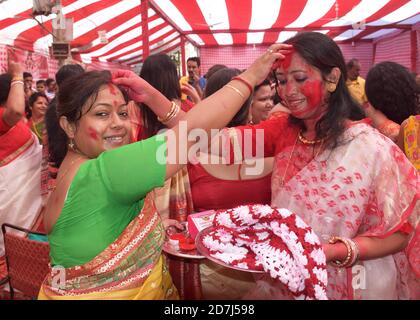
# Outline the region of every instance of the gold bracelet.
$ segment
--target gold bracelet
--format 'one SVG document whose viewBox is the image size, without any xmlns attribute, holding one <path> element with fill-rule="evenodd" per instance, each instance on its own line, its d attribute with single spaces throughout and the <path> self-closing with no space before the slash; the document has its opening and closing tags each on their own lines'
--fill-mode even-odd
<svg viewBox="0 0 420 320">
<path fill-rule="evenodd" d="M 336 261 L 331 261 L 331 264 L 335 266 L 335 267 L 342 268 L 348 267 L 353 255 L 354 255 L 353 250 L 347 239 L 335 236 L 334 236 L 330 238 L 329 242 L 330 244 L 334 244 L 338 242 L 340 242 L 344 243 L 347 249 L 347 255 L 344 261 L 334 260 Z"/>
<path fill-rule="evenodd" d="M 174 112 L 176 108 L 176 103 L 172 101 L 171 103 L 171 107 L 170 111 L 166 114 L 165 118 L 160 118 L 159 116 L 157 117 L 158 121 L 163 122 L 167 122 L 169 118 Z"/>
<path fill-rule="evenodd" d="M 242 92 L 240 90 L 233 86 L 228 84 L 227 84 L 224 86 L 233 90 L 239 94 L 243 99 L 247 99 L 246 98 Z"/>
</svg>

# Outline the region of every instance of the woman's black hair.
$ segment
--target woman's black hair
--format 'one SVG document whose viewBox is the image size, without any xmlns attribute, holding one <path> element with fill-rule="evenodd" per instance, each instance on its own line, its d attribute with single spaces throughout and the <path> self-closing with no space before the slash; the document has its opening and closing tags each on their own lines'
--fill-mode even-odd
<svg viewBox="0 0 420 320">
<path fill-rule="evenodd" d="M 108 71 L 90 71 L 69 78 L 64 81 L 60 87 L 57 98 L 57 103 L 50 104 L 46 113 L 46 125 L 48 137 L 48 144 L 50 157 L 50 161 L 55 163 L 56 166 L 59 167 L 67 152 L 68 138 L 65 132 L 58 123 L 61 116 L 65 116 L 70 123 L 77 123 L 84 114 L 89 111 L 97 99 L 100 89 L 104 85 L 111 84 L 111 73 Z M 128 97 L 125 91 L 120 89 L 127 103 Z M 86 111 L 82 111 L 87 102 L 90 104 Z"/>
<path fill-rule="evenodd" d="M 227 66 L 225 65 L 220 64 L 216 64 L 210 67 L 205 75 L 205 77 L 207 80 L 216 72 L 222 69 L 227 68 Z"/>
<path fill-rule="evenodd" d="M 345 122 L 347 119 L 354 120 L 362 120 L 365 116 L 361 108 L 351 97 L 345 82 L 347 75 L 345 60 L 339 47 L 332 39 L 322 33 L 314 32 L 302 32 L 284 42 L 293 45 L 294 51 L 300 55 L 306 62 L 320 71 L 324 80 L 327 81 L 327 77 L 335 66 L 341 70 L 341 75 L 338 80 L 336 90 L 328 97 L 328 109 L 324 116 L 320 119 L 316 125 L 316 138 L 324 138 L 324 147 L 333 149 L 340 144 L 340 137 L 345 129 Z M 306 129 L 303 120 L 290 116 L 290 121 L 295 124 L 299 125 L 302 129 Z"/>
<path fill-rule="evenodd" d="M 217 71 L 211 75 L 208 80 L 205 89 L 204 94 L 204 98 L 208 97 L 220 89 L 229 82 L 230 82 L 232 78 L 240 74 L 242 72 L 238 69 L 234 68 L 224 68 Z M 249 97 L 244 103 L 240 109 L 231 120 L 227 125 L 227 127 L 233 127 L 242 125 L 247 124 L 248 117 L 251 98 Z"/>
<path fill-rule="evenodd" d="M 366 79 L 365 88 L 367 98 L 374 108 L 379 110 L 389 119 L 399 124 L 412 115 L 420 114 L 420 89 L 412 75 L 405 67 L 395 62 L 385 61 L 376 65 L 369 71 Z"/>
<path fill-rule="evenodd" d="M 269 79 L 268 78 L 266 79 L 262 82 L 254 87 L 254 93 L 258 90 L 263 86 L 271 86 L 271 83 Z"/>
<path fill-rule="evenodd" d="M 165 96 L 169 100 L 173 100 L 180 99 L 181 93 L 179 79 L 176 66 L 167 54 L 154 54 L 145 59 L 145 60 L 140 73 L 140 77 L 147 81 L 151 85 Z M 141 112 L 145 134 L 148 137 L 155 135 L 157 132 L 165 127 L 162 123 L 157 120 L 157 116 L 145 105 L 141 103 Z"/>
<path fill-rule="evenodd" d="M 11 80 L 12 78 L 10 74 L 5 73 L 0 75 L 0 105 L 4 105 L 6 102 L 8 98 L 9 93 L 11 84 Z"/>
</svg>

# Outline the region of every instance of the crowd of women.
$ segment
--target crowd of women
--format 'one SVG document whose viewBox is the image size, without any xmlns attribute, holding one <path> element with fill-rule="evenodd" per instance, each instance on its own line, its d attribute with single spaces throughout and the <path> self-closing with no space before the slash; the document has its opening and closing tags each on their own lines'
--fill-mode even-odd
<svg viewBox="0 0 420 320">
<path fill-rule="evenodd" d="M 419 220 L 420 216 L 419 139 L 420 90 L 411 74 L 405 69 L 392 63 L 377 65 L 369 73 L 365 87 L 369 103 L 361 107 L 351 96 L 346 85 L 347 71 L 343 56 L 338 46 L 327 36 L 314 32 L 302 32 L 280 44 L 274 44 L 244 71 L 223 67 L 209 77 L 202 97 L 188 84 L 180 85 L 175 65 L 165 54 L 153 55 L 145 60 L 140 76 L 126 70 L 77 72 L 60 83 L 56 100 L 48 106 L 44 142 L 44 152 L 58 172 L 49 192 L 42 216 L 50 247 L 51 266 L 61 266 L 65 271 L 65 281 L 57 288 L 52 274 L 47 276 L 39 294 L 39 299 L 290 299 L 290 293 L 267 273 L 254 277 L 249 273 L 228 269 L 208 261 L 178 259 L 162 253 L 167 229 L 181 229 L 189 214 L 199 211 L 225 209 L 256 203 L 291 210 L 310 226 L 322 243 L 328 274 L 327 298 L 332 299 L 419 299 L 420 255 Z M 24 122 L 25 97 L 21 67 L 11 52 L 9 59 L 9 74 L 1 76 L 0 123 L 0 192 L 0 220 L 28 227 L 34 221 L 23 216 L 27 213 L 34 215 L 41 206 L 40 178 L 42 151 L 38 139 Z M 186 165 L 178 151 L 185 144 L 187 152 L 193 149 L 195 141 L 189 141 L 183 129 L 188 134 L 199 128 L 207 133 L 199 151 Z M 385 130 L 380 130 L 384 122 L 398 127 L 398 134 L 388 138 Z M 263 164 L 258 174 L 249 174 L 250 158 Z M 363 286 L 354 284 L 354 270 L 364 270 Z M 213 146 L 220 140 L 231 147 L 228 156 Z M 194 104 L 181 100 L 181 92 L 193 98 Z M 16 170 L 22 171 L 22 181 L 17 180 Z M 222 134 L 215 136 L 213 129 L 222 129 Z M 257 137 L 262 130 L 263 140 Z"/>
</svg>

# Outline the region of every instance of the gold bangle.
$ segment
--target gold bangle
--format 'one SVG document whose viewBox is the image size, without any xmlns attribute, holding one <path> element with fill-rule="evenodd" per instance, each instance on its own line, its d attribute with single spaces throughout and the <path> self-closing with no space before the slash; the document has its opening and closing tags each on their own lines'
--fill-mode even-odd
<svg viewBox="0 0 420 320">
<path fill-rule="evenodd" d="M 240 90 L 233 86 L 228 84 L 227 84 L 224 86 L 233 90 L 239 94 L 243 99 L 247 99 L 246 98 L 242 92 Z"/>
<path fill-rule="evenodd" d="M 172 100 L 171 104 L 171 108 L 170 111 L 166 114 L 164 118 L 160 118 L 159 116 L 157 117 L 158 121 L 163 122 L 167 122 L 172 113 L 175 111 L 176 107 L 175 101 L 174 103 Z"/>
<path fill-rule="evenodd" d="M 358 260 L 360 252 L 360 251 L 356 242 L 351 239 L 347 239 L 348 242 L 352 249 L 352 256 L 350 261 L 349 262 L 349 267 L 353 266 Z"/>
<path fill-rule="evenodd" d="M 167 123 L 175 117 L 176 117 L 180 110 L 180 108 L 176 103 L 172 101 L 171 109 L 170 110 L 166 115 L 164 119 L 157 117 L 157 118 L 161 123 L 165 124 Z"/>
<path fill-rule="evenodd" d="M 168 117 L 166 121 L 162 121 L 163 124 L 166 124 L 167 123 L 177 116 L 180 110 L 180 108 L 177 104 L 176 107 L 173 113 Z"/>
<path fill-rule="evenodd" d="M 335 236 L 334 236 L 330 238 L 329 242 L 330 244 L 334 244 L 338 242 L 340 242 L 344 243 L 347 249 L 347 254 L 345 259 L 344 260 L 344 261 L 335 260 L 330 263 L 336 267 L 341 268 L 348 267 L 352 259 L 352 256 L 354 256 L 354 253 L 352 248 L 347 239 Z"/>
<path fill-rule="evenodd" d="M 11 86 L 15 85 L 16 84 L 24 84 L 24 82 L 20 80 L 13 80 L 10 85 Z"/>
<path fill-rule="evenodd" d="M 241 82 L 246 85 L 250 92 L 251 95 L 252 93 L 254 88 L 252 86 L 248 81 L 243 78 L 239 76 L 236 76 L 232 78 L 231 81 L 236 80 Z"/>
<path fill-rule="evenodd" d="M 22 81 L 23 83 L 24 79 L 21 77 L 13 77 L 11 81 L 11 82 L 18 81 Z"/>
</svg>

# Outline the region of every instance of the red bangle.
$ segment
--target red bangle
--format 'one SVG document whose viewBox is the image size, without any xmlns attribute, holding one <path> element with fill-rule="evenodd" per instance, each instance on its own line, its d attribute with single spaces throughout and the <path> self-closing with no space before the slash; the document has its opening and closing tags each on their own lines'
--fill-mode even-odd
<svg viewBox="0 0 420 320">
<path fill-rule="evenodd" d="M 253 91 L 253 88 L 250 83 L 246 80 L 240 77 L 241 76 L 236 76 L 231 79 L 232 80 L 237 80 L 245 84 L 249 90 L 250 92 L 251 95 Z"/>
</svg>

